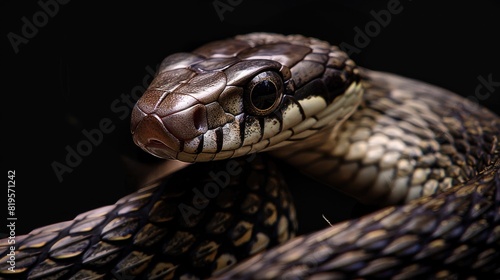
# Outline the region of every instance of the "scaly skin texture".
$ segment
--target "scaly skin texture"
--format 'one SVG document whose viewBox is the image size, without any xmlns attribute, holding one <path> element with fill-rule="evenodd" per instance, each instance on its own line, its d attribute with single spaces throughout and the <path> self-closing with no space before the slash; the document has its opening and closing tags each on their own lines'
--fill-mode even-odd
<svg viewBox="0 0 500 280">
<path fill-rule="evenodd" d="M 254 258 L 229 272 L 220 278 L 270 279 L 279 278 L 389 277 L 402 278 L 419 275 L 435 277 L 494 274 L 499 272 L 493 264 L 499 263 L 499 252 L 491 248 L 499 245 L 498 173 L 500 122 L 498 116 L 446 90 L 420 82 L 390 74 L 359 68 L 335 47 L 311 38 L 258 33 L 209 44 L 195 51 L 197 62 L 186 60 L 164 63 L 165 71 L 136 108 L 134 139 L 141 147 L 158 156 L 171 156 L 184 161 L 197 162 L 262 151 L 269 151 L 311 177 L 352 196 L 364 203 L 379 206 L 409 203 L 403 206 L 390 207 L 361 219 L 338 225 L 312 236 L 300 237 L 284 246 Z M 283 76 L 284 87 L 288 89 L 277 109 L 269 114 L 255 115 L 247 96 L 255 96 L 247 82 L 258 78 L 260 72 L 239 67 L 232 63 L 243 63 L 277 71 Z M 218 78 L 201 92 L 204 99 L 188 106 L 208 107 L 201 118 L 185 109 L 169 112 L 186 104 L 194 97 L 187 89 L 192 81 L 187 78 L 185 84 L 165 82 L 162 76 L 178 69 L 180 65 L 192 71 L 192 75 L 210 75 Z M 240 106 L 237 111 L 240 121 L 219 117 L 209 109 L 224 103 L 224 94 L 235 86 L 244 88 L 234 98 Z M 220 64 L 206 72 L 197 70 L 198 63 L 212 65 L 215 61 Z M 209 142 L 218 144 L 216 149 L 205 146 L 206 136 Z M 180 115 L 187 126 L 180 126 L 175 123 Z M 197 149 L 185 146 L 195 138 Z M 232 113 L 232 107 L 221 106 L 225 113 Z M 150 122 L 155 124 L 155 130 L 144 129 Z M 219 119 L 205 127 L 205 119 Z M 238 135 L 239 142 L 226 135 Z M 204 153 L 208 150 L 216 153 L 210 157 Z M 201 87 L 197 78 L 192 86 Z M 186 156 L 184 151 L 192 149 L 192 154 Z M 336 92 L 334 88 L 343 88 L 343 93 Z M 230 62 L 220 62 L 220 55 Z M 213 138 L 208 131 L 218 131 Z M 276 125 L 267 127 L 274 120 Z M 279 132 L 271 131 L 278 126 Z"/>
<path fill-rule="evenodd" d="M 298 237 L 281 247 L 257 256 L 215 279 L 347 279 L 357 278 L 408 279 L 465 279 L 469 276 L 497 280 L 500 276 L 500 168 L 498 139 L 500 132 L 500 122 L 498 117 L 481 107 L 440 88 L 390 74 L 365 70 L 363 74 L 366 90 L 363 105 L 334 133 L 329 131 L 319 137 L 311 150 L 300 149 L 301 143 L 294 144 L 297 152 L 277 151 L 274 155 L 281 156 L 309 174 L 369 204 L 397 204 L 358 219 L 344 222 L 314 234 Z M 406 200 L 410 202 L 400 206 Z"/>
<path fill-rule="evenodd" d="M 283 245 L 264 254 L 260 254 L 237 266 L 229 272 L 213 279 L 373 279 L 498 279 L 500 275 L 500 254 L 498 250 L 500 243 L 500 166 L 498 164 L 482 172 L 473 179 L 463 184 L 459 184 L 439 194 L 412 201 L 405 205 L 388 207 L 359 219 L 343 222 L 313 234 L 298 237 Z"/>
<path fill-rule="evenodd" d="M 234 200 L 220 194 L 212 199 L 232 205 L 224 215 L 208 206 L 202 219 L 177 219 L 195 210 L 181 206 L 185 201 L 170 193 L 170 187 L 183 193 L 218 181 L 205 175 L 212 167 L 218 172 L 230 169 L 198 163 L 172 175 L 162 187 L 143 191 L 167 195 L 149 195 L 148 204 L 134 207 L 140 192 L 119 201 L 116 205 L 79 216 L 76 220 L 34 231 L 22 240 L 19 248 L 21 276 L 100 275 L 111 276 L 120 273 L 146 278 L 163 270 L 165 280 L 191 274 L 203 278 L 213 276 L 217 279 L 287 279 L 388 278 L 397 279 L 420 278 L 465 278 L 471 276 L 489 279 L 500 279 L 500 152 L 499 148 L 500 120 L 498 116 L 446 90 L 410 79 L 357 67 L 343 52 L 323 41 L 298 35 L 255 33 L 207 44 L 189 53 L 174 54 L 164 60 L 154 80 L 134 109 L 131 126 L 134 140 L 141 148 L 157 156 L 191 162 L 214 161 L 268 151 L 313 178 L 353 196 L 364 203 L 386 208 L 360 218 L 337 224 L 318 232 L 301 236 L 232 267 L 233 262 L 284 241 L 294 235 L 294 211 L 287 193 L 274 191 L 283 181 L 277 178 L 270 156 L 259 163 L 243 163 L 242 172 L 231 184 L 238 193 L 243 185 L 251 194 Z M 214 227 L 228 233 L 213 240 Z M 97 225 L 92 222 L 92 215 L 101 215 L 105 220 Z M 245 215 L 249 209 L 258 214 L 250 222 Z M 238 203 L 247 202 L 256 207 L 237 208 Z M 187 201 L 203 204 L 190 195 Z M 178 252 L 187 253 L 182 257 L 174 257 Z M 152 222 L 157 228 L 144 228 Z M 201 179 L 193 179 L 193 175 L 204 175 Z M 7 240 L 0 244 L 7 250 Z"/>
<path fill-rule="evenodd" d="M 329 129 L 315 135 L 306 141 L 298 142 L 272 154 L 284 159 L 310 176 L 342 191 L 369 205 L 393 205 L 443 191 L 477 176 L 479 172 L 493 165 L 498 159 L 500 122 L 498 116 L 446 90 L 392 74 L 362 69 L 362 83 L 365 89 L 363 103 L 353 115 L 337 130 Z"/>
<path fill-rule="evenodd" d="M 182 277 L 207 278 L 213 273 L 242 260 L 253 254 L 280 244 L 294 236 L 297 229 L 294 205 L 283 179 L 270 160 L 264 160 L 259 156 L 252 155 L 242 158 L 190 166 L 169 177 L 148 185 L 134 193 L 120 199 L 116 204 L 103 207 L 81 214 L 73 220 L 51 225 L 37 229 L 26 235 L 16 237 L 16 244 L 9 244 L 7 238 L 0 241 L 1 262 L 0 267 L 0 279 L 178 279 Z M 10 272 L 9 255 L 11 245 L 15 245 L 15 270 Z"/>
</svg>

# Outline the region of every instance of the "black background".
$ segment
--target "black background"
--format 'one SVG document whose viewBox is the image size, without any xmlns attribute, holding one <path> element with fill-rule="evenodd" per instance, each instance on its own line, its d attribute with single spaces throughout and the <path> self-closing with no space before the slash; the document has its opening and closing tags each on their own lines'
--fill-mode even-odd
<svg viewBox="0 0 500 280">
<path fill-rule="evenodd" d="M 16 233 L 20 235 L 40 226 L 74 218 L 78 213 L 115 202 L 120 197 L 132 191 L 119 156 L 134 149 L 128 129 L 129 119 L 122 120 L 110 108 L 111 103 L 123 94 L 128 95 L 149 74 L 145 67 L 154 68 L 166 56 L 174 52 L 189 51 L 206 42 L 248 32 L 265 31 L 289 34 L 296 33 L 317 37 L 335 44 L 345 42 L 354 45 L 354 27 L 364 28 L 373 18 L 369 12 L 385 9 L 390 1 L 237 1 L 219 0 L 218 3 L 234 3 L 234 9 L 223 13 L 224 21 L 220 19 L 211 1 L 171 1 L 161 5 L 147 1 L 127 3 L 122 1 L 114 5 L 75 0 L 59 6 L 59 10 L 27 43 L 19 45 L 19 52 L 15 54 L 7 36 L 10 31 L 22 36 L 23 16 L 33 23 L 33 15 L 42 9 L 36 1 L 24 1 L 22 5 L 12 1 L 2 1 L 2 121 L 2 159 L 5 171 L 16 170 Z M 390 24 L 382 29 L 360 53 L 351 56 L 360 66 L 397 73 L 444 87 L 465 96 L 472 96 L 479 83 L 477 77 L 492 75 L 493 80 L 500 82 L 498 30 L 498 6 L 495 1 L 453 2 L 449 4 L 432 2 L 401 0 L 402 12 L 392 16 Z M 322 214 L 334 221 L 349 213 L 350 200 L 343 198 L 331 198 L 330 192 L 301 179 L 293 170 L 286 175 L 303 185 L 295 189 L 300 217 L 307 217 L 303 228 L 326 227 Z M 117 129 L 105 135 L 103 141 L 70 173 L 65 173 L 60 183 L 50 166 L 55 160 L 64 164 L 67 145 L 74 147 L 85 138 L 80 131 L 96 129 L 102 118 L 110 118 Z M 479 103 L 499 113 L 500 89 L 486 99 Z M 6 175 L 0 197 L 1 217 L 7 212 Z"/>
</svg>

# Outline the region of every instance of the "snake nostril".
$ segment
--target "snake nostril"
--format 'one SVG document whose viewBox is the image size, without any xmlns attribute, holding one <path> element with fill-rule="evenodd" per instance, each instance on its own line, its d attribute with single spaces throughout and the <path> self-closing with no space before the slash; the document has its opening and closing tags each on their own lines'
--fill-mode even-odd
<svg viewBox="0 0 500 280">
<path fill-rule="evenodd" d="M 207 127 L 206 128 L 207 124 L 206 111 L 203 107 L 199 106 L 201 107 L 196 108 L 192 115 L 193 123 L 194 126 L 196 130 L 201 131 L 206 131 Z"/>
<path fill-rule="evenodd" d="M 178 139 L 184 141 L 192 139 L 207 131 L 207 113 L 204 105 L 198 104 L 194 106 L 182 111 L 163 117 L 162 120 L 165 127 L 168 131 L 170 133 Z"/>
</svg>

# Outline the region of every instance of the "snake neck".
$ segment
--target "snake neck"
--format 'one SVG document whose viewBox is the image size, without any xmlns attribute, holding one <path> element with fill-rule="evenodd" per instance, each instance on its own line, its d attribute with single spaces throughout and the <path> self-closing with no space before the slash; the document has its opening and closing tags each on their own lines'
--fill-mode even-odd
<svg viewBox="0 0 500 280">
<path fill-rule="evenodd" d="M 307 141 L 291 141 L 287 145 L 271 150 L 270 152 L 273 156 L 284 160 L 293 165 L 301 165 L 303 161 L 293 155 L 302 154 L 326 153 L 332 150 L 330 149 L 335 146 L 336 139 L 339 129 L 352 114 L 357 110 L 355 106 L 349 113 L 341 118 L 337 119 L 308 138 Z"/>
<path fill-rule="evenodd" d="M 272 153 L 304 173 L 329 186 L 339 190 L 353 197 L 362 203 L 377 206 L 394 205 L 442 192 L 475 178 L 481 171 L 490 168 L 499 157 L 498 134 L 500 130 L 500 123 L 497 116 L 479 108 L 461 97 L 442 89 L 391 74 L 364 70 L 362 101 L 358 100 L 360 105 L 351 108 L 348 114 L 311 136 L 310 141 L 295 142 Z"/>
<path fill-rule="evenodd" d="M 324 110 L 331 112 L 332 120 L 323 127 L 317 130 L 305 140 L 300 137 L 295 137 L 296 141 L 286 141 L 286 144 L 269 151 L 272 155 L 298 168 L 304 166 L 304 163 L 313 164 L 320 158 L 329 158 L 336 145 L 339 130 L 342 126 L 359 108 L 362 103 L 365 90 L 364 83 L 359 83 L 348 92 L 342 96 L 338 97 L 332 104 Z M 321 182 L 330 185 L 335 185 L 330 180 L 318 179 L 323 177 L 317 175 L 327 172 L 328 165 L 323 168 L 315 169 L 311 169 L 304 173 Z M 302 133 L 310 134 L 311 130 Z"/>
</svg>

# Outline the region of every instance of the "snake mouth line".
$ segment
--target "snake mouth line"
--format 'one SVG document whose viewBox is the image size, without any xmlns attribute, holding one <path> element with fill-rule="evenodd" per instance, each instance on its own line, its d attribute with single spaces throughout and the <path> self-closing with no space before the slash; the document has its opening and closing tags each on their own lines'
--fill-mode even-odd
<svg viewBox="0 0 500 280">
<path fill-rule="evenodd" d="M 158 140 L 153 139 L 146 143 L 143 147 L 143 148 L 152 154 L 158 157 L 168 159 L 176 159 L 177 155 L 176 151 L 170 148 L 160 141 Z"/>
</svg>

